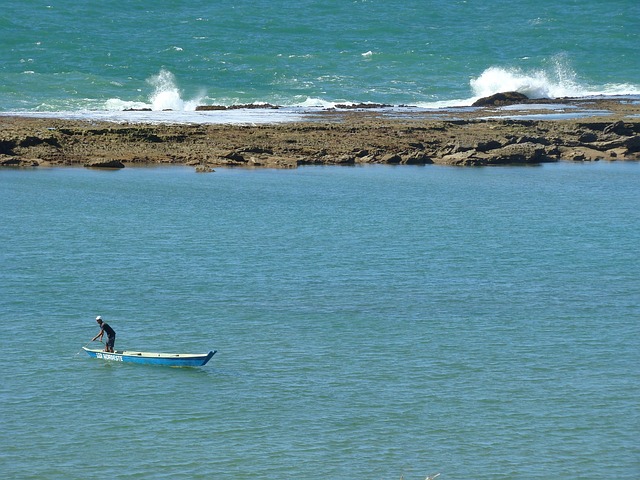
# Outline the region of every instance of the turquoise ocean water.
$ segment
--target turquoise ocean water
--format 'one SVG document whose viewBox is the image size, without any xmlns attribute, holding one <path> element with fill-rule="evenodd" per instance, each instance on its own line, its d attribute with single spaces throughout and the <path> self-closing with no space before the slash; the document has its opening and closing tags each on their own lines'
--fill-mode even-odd
<svg viewBox="0 0 640 480">
<path fill-rule="evenodd" d="M 129 168 L 116 172 L 64 168 L 0 170 L 0 479 L 65 479 L 108 478 L 419 479 L 440 471 L 442 479 L 640 478 L 640 355 L 639 164 L 633 163 L 557 164 L 531 168 L 460 169 L 443 167 L 300 168 L 294 171 L 223 170 L 200 176 L 187 168 Z M 198 104 L 275 103 L 297 113 L 347 102 L 370 102 L 431 108 L 470 104 L 476 97 L 513 89 L 535 97 L 640 95 L 640 4 L 636 1 L 297 1 L 31 1 L 5 0 L 0 19 L 0 112 L 95 118 L 127 108 L 153 108 L 164 121 L 203 120 L 189 115 Z M 118 348 L 195 353 L 218 349 L 211 363 L 202 369 L 176 369 L 103 363 L 78 352 L 95 334 L 98 313 L 118 331 Z M 237 121 L 253 121 L 255 113 L 233 112 Z"/>
<path fill-rule="evenodd" d="M 640 201 L 637 194 L 640 166 L 636 163 L 560 163 L 527 168 L 371 167 L 306 167 L 295 170 L 224 170 L 200 176 L 188 168 L 130 168 L 115 172 L 65 168 L 0 171 L 0 350 L 0 477 L 15 479 L 157 478 L 366 479 L 419 479 L 440 471 L 442 479 L 638 478 L 640 471 L 640 340 Z M 97 331 L 94 319 L 99 313 L 118 331 L 117 348 L 198 353 L 218 349 L 210 364 L 198 370 L 106 363 L 77 352 Z"/>
<path fill-rule="evenodd" d="M 267 102 L 283 106 L 310 108 L 364 102 L 431 107 L 469 104 L 476 98 L 501 91 L 517 90 L 532 97 L 640 95 L 640 64 L 637 51 L 640 44 L 640 3 L 635 0 L 585 1 L 526 0 L 522 1 L 401 0 L 301 0 L 296 2 L 227 0 L 178 2 L 162 0 L 67 1 L 3 0 L 0 18 L 0 111 L 79 112 L 114 111 L 130 107 L 190 111 L 200 104 L 230 105 Z"/>
</svg>

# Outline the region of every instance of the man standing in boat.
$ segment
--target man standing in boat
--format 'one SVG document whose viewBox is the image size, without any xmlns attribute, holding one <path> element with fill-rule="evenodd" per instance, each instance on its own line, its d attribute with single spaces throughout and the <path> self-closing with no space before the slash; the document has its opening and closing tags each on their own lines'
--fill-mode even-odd
<svg viewBox="0 0 640 480">
<path fill-rule="evenodd" d="M 101 316 L 97 316 L 96 321 L 100 327 L 100 332 L 91 340 L 94 341 L 99 338 L 101 341 L 105 332 L 107 335 L 107 341 L 105 345 L 105 352 L 114 353 L 114 347 L 116 334 L 112 327 L 110 327 L 107 323 L 103 322 Z"/>
</svg>

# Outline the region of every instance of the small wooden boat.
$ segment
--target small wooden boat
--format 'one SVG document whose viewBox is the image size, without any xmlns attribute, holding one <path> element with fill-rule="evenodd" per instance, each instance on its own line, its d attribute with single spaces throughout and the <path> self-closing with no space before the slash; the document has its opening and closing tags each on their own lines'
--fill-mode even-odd
<svg viewBox="0 0 640 480">
<path fill-rule="evenodd" d="M 210 351 L 206 354 L 184 354 L 125 351 L 106 352 L 102 350 L 92 349 L 86 347 L 82 347 L 85 352 L 91 357 L 110 361 L 125 362 L 181 367 L 185 367 L 204 366 L 212 357 L 217 351 Z"/>
</svg>

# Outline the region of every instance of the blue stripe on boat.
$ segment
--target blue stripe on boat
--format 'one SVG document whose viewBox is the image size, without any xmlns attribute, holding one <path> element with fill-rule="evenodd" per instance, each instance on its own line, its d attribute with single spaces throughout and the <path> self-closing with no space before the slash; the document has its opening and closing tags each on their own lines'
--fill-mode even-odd
<svg viewBox="0 0 640 480">
<path fill-rule="evenodd" d="M 105 352 L 102 350 L 96 350 L 82 347 L 90 357 L 111 361 L 116 361 L 143 364 L 147 364 L 171 366 L 204 366 L 217 351 L 210 351 L 206 354 L 180 354 L 127 351 L 116 351 L 113 353 Z"/>
</svg>

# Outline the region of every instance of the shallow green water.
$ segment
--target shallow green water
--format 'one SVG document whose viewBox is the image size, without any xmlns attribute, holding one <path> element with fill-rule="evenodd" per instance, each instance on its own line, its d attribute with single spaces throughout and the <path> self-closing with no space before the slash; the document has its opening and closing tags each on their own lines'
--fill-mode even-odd
<svg viewBox="0 0 640 480">
<path fill-rule="evenodd" d="M 638 478 L 640 265 L 637 249 L 640 239 L 639 164 L 632 163 L 561 164 L 529 168 L 366 167 L 302 168 L 290 171 L 223 170 L 201 176 L 186 168 L 126 169 L 115 173 L 78 169 L 0 170 L 1 215 L 0 292 L 0 473 L 3 478 L 164 478 L 419 479 L 439 471 L 442 479 Z M 200 369 L 177 369 L 105 363 L 77 353 L 97 331 L 94 319 L 98 313 L 118 331 L 118 348 L 195 353 L 218 349 L 210 364 Z"/>
</svg>

